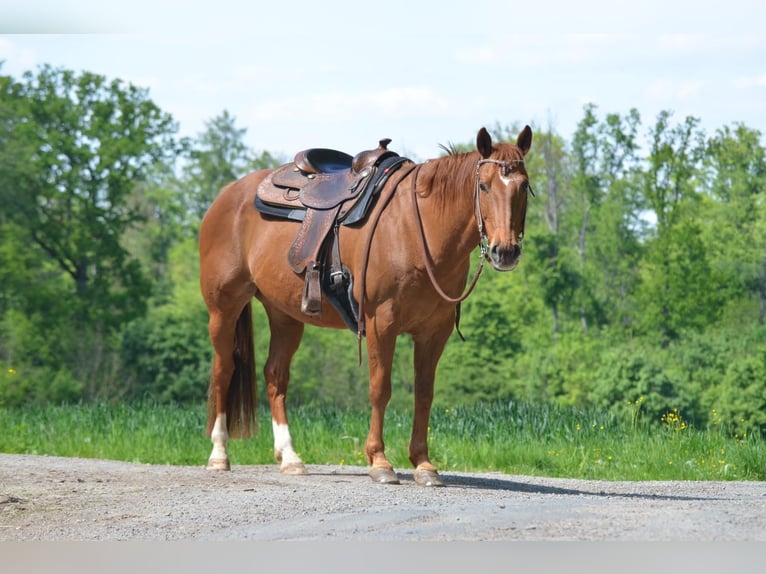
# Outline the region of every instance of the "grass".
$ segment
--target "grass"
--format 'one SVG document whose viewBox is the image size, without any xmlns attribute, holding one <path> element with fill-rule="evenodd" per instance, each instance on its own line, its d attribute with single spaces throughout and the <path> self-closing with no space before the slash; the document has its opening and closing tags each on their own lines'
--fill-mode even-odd
<svg viewBox="0 0 766 574">
<path fill-rule="evenodd" d="M 730 436 L 722 426 L 697 430 L 683 421 L 678 413 L 671 413 L 660 423 L 648 425 L 601 412 L 514 402 L 435 410 L 432 415 L 429 442 L 432 460 L 443 472 L 456 471 L 474 472 L 495 471 L 512 474 L 611 480 L 766 480 L 766 442 L 759 436 L 740 437 Z M 209 439 L 204 435 L 205 407 L 149 404 L 132 405 L 91 405 L 0 408 L 0 452 L 100 458 L 155 464 L 204 465 L 210 452 Z M 368 413 L 320 409 L 304 406 L 291 410 L 291 429 L 296 448 L 307 464 L 367 465 L 363 451 L 368 422 Z M 274 464 L 269 412 L 260 410 L 260 435 L 254 439 L 230 442 L 230 454 L 233 465 Z M 387 454 L 396 468 L 408 469 L 407 451 L 412 415 L 389 410 L 386 421 Z"/>
</svg>

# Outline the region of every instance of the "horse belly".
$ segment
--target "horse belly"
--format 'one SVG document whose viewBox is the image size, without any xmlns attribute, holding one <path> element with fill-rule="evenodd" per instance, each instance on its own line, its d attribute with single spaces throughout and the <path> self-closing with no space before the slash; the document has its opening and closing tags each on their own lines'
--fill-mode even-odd
<svg viewBox="0 0 766 574">
<path fill-rule="evenodd" d="M 252 272 L 253 279 L 256 289 L 256 298 L 267 308 L 275 309 L 297 321 L 319 327 L 340 328 L 345 328 L 345 324 L 332 306 L 323 297 L 321 314 L 317 316 L 310 316 L 301 312 L 301 302 L 304 285 L 304 276 L 296 274 L 288 267 L 285 253 L 282 262 L 271 256 L 256 264 Z"/>
</svg>

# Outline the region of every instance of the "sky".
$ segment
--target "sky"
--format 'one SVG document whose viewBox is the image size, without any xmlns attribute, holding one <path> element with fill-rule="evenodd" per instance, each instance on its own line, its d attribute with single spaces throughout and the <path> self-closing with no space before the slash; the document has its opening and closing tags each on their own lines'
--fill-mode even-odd
<svg viewBox="0 0 766 574">
<path fill-rule="evenodd" d="M 149 97 L 178 122 L 181 135 L 199 136 L 207 122 L 227 110 L 244 129 L 249 147 L 288 159 L 306 147 L 334 147 L 352 154 L 375 146 L 380 138 L 392 138 L 391 149 L 420 161 L 440 155 L 439 144 L 473 142 L 479 128 L 530 124 L 536 129 L 551 128 L 569 142 L 586 104 L 594 103 L 600 116 L 638 109 L 646 132 L 662 110 L 671 110 L 679 123 L 687 116 L 698 117 L 706 133 L 739 122 L 766 134 L 766 3 L 761 0 L 642 0 L 519 1 L 515 0 L 336 1 L 144 0 L 0 0 L 0 73 L 17 77 L 44 64 L 117 78 L 148 89 Z"/>
</svg>

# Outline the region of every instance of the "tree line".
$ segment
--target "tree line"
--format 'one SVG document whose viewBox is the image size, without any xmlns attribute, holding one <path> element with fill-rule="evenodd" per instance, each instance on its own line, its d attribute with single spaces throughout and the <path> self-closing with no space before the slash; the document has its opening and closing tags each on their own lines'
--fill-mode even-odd
<svg viewBox="0 0 766 574">
<path fill-rule="evenodd" d="M 726 424 L 740 434 L 766 429 L 766 157 L 761 133 L 740 123 L 705 133 L 697 117 L 676 118 L 669 110 L 646 122 L 637 110 L 605 114 L 589 103 L 571 137 L 562 137 L 553 126 L 537 126 L 527 165 L 535 195 L 529 202 L 523 260 L 512 273 L 485 272 L 474 294 L 462 306 L 462 328 L 468 340 L 449 343 L 437 376 L 436 405 L 441 408 L 483 400 L 527 400 L 620 410 L 655 421 L 674 409 L 695 425 Z M 182 138 L 174 118 L 153 103 L 147 90 L 94 74 L 44 66 L 16 78 L 0 73 L 0 405 L 64 402 L 149 400 L 187 402 L 205 399 L 211 358 L 206 313 L 198 288 L 196 236 L 201 217 L 222 186 L 254 169 L 275 166 L 285 160 L 246 145 L 246 132 L 226 110 L 208 121 L 198 137 Z M 367 371 L 357 364 L 354 334 L 308 328 L 293 368 L 289 400 L 355 408 L 367 405 Z M 411 344 L 401 337 L 394 372 L 394 407 L 410 408 L 412 387 Z M 264 314 L 256 308 L 256 356 L 263 365 L 269 337 Z M 491 130 L 495 140 L 513 141 L 518 126 L 497 124 Z"/>
</svg>

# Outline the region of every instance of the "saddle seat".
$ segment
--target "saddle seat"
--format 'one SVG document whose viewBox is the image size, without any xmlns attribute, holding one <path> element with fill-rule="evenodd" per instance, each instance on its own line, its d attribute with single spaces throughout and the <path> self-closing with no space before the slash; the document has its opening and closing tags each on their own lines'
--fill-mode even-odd
<svg viewBox="0 0 766 574">
<path fill-rule="evenodd" d="M 329 173 L 346 170 L 351 168 L 354 158 L 350 155 L 344 152 L 332 149 L 322 148 L 312 148 L 300 152 L 296 155 L 293 163 L 302 172 L 308 174 L 315 173 Z"/>
<path fill-rule="evenodd" d="M 378 148 L 361 152 L 353 157 L 343 152 L 324 148 L 312 148 L 299 152 L 291 163 L 276 168 L 261 183 L 256 191 L 255 207 L 265 215 L 302 222 L 295 239 L 288 252 L 288 261 L 294 273 L 305 274 L 305 284 L 301 310 L 308 315 L 319 315 L 321 311 L 321 292 L 325 292 L 351 330 L 357 332 L 356 304 L 351 294 L 352 278 L 340 260 L 338 244 L 338 225 L 354 225 L 365 218 L 374 198 L 394 171 L 408 160 L 387 149 L 390 139 L 379 140 Z"/>
<path fill-rule="evenodd" d="M 322 148 L 313 148 L 297 153 L 293 162 L 279 167 L 262 182 L 258 189 L 256 206 L 263 212 L 267 212 L 263 204 L 291 209 L 331 209 L 344 202 L 358 198 L 378 166 L 387 158 L 400 156 L 386 148 L 391 139 L 382 139 L 377 148 L 358 153 L 355 157 L 340 151 Z M 282 216 L 291 219 L 303 219 L 300 215 L 283 213 Z M 352 205 L 346 205 L 340 219 L 349 211 Z M 280 215 L 272 211 L 271 215 Z"/>
</svg>

